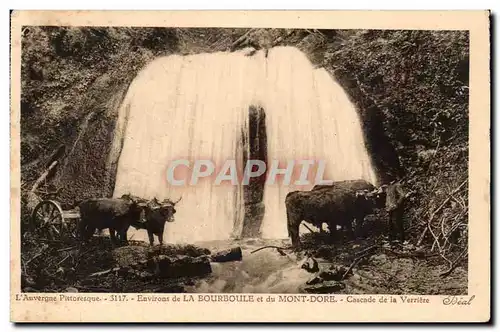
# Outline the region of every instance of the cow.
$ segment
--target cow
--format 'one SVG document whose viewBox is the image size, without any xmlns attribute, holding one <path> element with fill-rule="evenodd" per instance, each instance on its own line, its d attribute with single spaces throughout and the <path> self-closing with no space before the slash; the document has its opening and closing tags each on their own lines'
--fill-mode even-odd
<svg viewBox="0 0 500 332">
<path fill-rule="evenodd" d="M 302 221 L 306 221 L 321 229 L 322 223 L 327 223 L 331 234 L 334 238 L 336 231 L 336 226 L 338 225 L 347 230 L 350 236 L 353 237 L 352 221 L 356 219 L 358 230 L 362 221 L 366 215 L 372 213 L 374 208 L 383 207 L 384 199 L 381 197 L 379 189 L 363 180 L 347 182 L 343 181 L 336 185 L 336 183 L 309 191 L 294 191 L 287 194 L 285 201 L 287 216 L 287 224 L 288 234 L 292 241 L 292 245 L 296 246 L 300 244 L 299 233 L 299 227 Z M 356 190 L 359 188 L 365 188 L 361 190 Z"/>
<path fill-rule="evenodd" d="M 160 245 L 164 244 L 163 243 L 163 235 L 166 222 L 174 222 L 174 215 L 176 212 L 175 205 L 180 201 L 182 197 L 177 200 L 176 202 L 166 199 L 160 202 L 155 197 L 147 203 L 144 209 L 144 222 L 142 222 L 139 228 L 145 229 L 147 230 L 150 244 L 152 247 L 154 244 L 154 236 L 155 234 L 158 238 Z"/>
<path fill-rule="evenodd" d="M 388 185 L 382 185 L 379 191 L 385 193 L 386 200 L 385 201 L 385 208 L 388 213 L 389 236 L 392 241 L 397 237 L 397 233 L 399 233 L 399 238 L 403 243 L 405 239 L 404 223 L 403 216 L 405 205 L 405 200 L 411 193 L 404 190 L 402 186 L 401 181 L 393 181 Z"/>
<path fill-rule="evenodd" d="M 123 194 L 120 198 L 127 201 L 131 203 L 136 203 L 140 204 L 141 208 L 142 208 L 141 213 L 139 220 L 134 220 L 131 224 L 131 226 L 137 229 L 143 229 L 144 227 L 143 228 L 145 221 L 145 208 L 147 205 L 149 201 L 146 199 L 136 196 L 132 195 L 129 193 L 125 194 Z"/>
<path fill-rule="evenodd" d="M 363 202 L 363 200 L 377 200 L 374 202 L 377 207 L 381 207 L 383 204 L 383 197 L 384 193 L 379 190 L 372 184 L 363 179 L 357 179 L 355 180 L 350 180 L 336 181 L 328 185 L 315 185 L 312 190 L 313 191 L 324 189 L 336 190 L 341 189 L 355 193 L 357 192 L 358 208 L 367 211 L 358 211 L 358 212 L 355 218 L 357 231 L 361 229 L 364 217 L 372 212 L 372 206 L 367 202 Z M 350 226 L 347 222 L 342 225 L 345 228 Z"/>
<path fill-rule="evenodd" d="M 316 190 L 328 188 L 342 188 L 348 190 L 352 190 L 356 191 L 361 190 L 365 190 L 372 191 L 376 189 L 376 187 L 372 184 L 362 179 L 358 179 L 360 180 L 350 180 L 336 181 L 329 185 L 315 185 L 312 190 Z"/>
<path fill-rule="evenodd" d="M 114 247 L 117 242 L 128 242 L 127 237 L 127 231 L 132 224 L 138 226 L 140 223 L 141 214 L 146 204 L 143 202 L 137 201 L 131 198 L 130 200 L 121 198 L 96 198 L 82 201 L 78 206 L 80 213 L 79 232 L 82 240 L 86 241 L 98 230 L 109 229 L 112 246 Z M 115 236 L 118 236 L 118 241 Z"/>
</svg>

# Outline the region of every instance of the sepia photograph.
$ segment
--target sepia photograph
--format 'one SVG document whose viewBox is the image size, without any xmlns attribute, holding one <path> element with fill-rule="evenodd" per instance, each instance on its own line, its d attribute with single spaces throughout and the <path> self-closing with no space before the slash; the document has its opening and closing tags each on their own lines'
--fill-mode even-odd
<svg viewBox="0 0 500 332">
<path fill-rule="evenodd" d="M 304 295 L 321 294 L 310 301 L 323 302 L 374 303 L 373 295 L 387 295 L 386 301 L 415 304 L 429 303 L 427 296 L 441 295 L 450 305 L 471 303 L 480 293 L 471 292 L 471 264 L 489 266 L 488 251 L 482 262 L 471 262 L 470 251 L 477 241 L 489 242 L 489 168 L 474 193 L 484 204 L 475 209 L 481 214 L 471 226 L 472 192 L 471 145 L 474 141 L 471 108 L 471 33 L 469 29 L 359 28 L 298 27 L 176 26 L 122 24 L 43 24 L 43 19 L 34 24 L 19 24 L 19 56 L 18 89 L 19 181 L 17 192 L 18 215 L 10 221 L 18 228 L 17 289 L 12 289 L 17 301 L 24 302 L 43 292 L 43 301 L 94 301 L 90 294 L 115 294 L 106 301 L 169 302 L 168 294 L 189 295 L 198 302 L 253 302 L 259 294 L 277 294 L 277 302 L 301 302 Z M 476 112 L 489 129 L 489 98 L 486 94 L 486 107 Z M 479 154 L 489 151 L 489 137 L 481 132 Z M 470 235 L 479 223 L 484 232 L 471 243 Z M 489 91 L 489 78 L 479 77 L 484 88 Z M 484 12 L 484 24 L 488 25 L 488 14 Z"/>
</svg>

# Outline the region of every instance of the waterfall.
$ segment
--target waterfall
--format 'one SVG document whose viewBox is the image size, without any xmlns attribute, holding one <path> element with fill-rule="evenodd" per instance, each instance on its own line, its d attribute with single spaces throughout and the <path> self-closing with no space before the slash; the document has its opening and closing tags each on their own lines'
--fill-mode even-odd
<svg viewBox="0 0 500 332">
<path fill-rule="evenodd" d="M 172 186 L 167 182 L 166 171 L 171 161 L 178 159 L 189 159 L 192 165 L 196 159 L 211 160 L 216 166 L 216 174 L 227 159 L 237 160 L 238 170 L 243 170 L 242 133 L 248 133 L 249 121 L 249 107 L 256 106 L 264 109 L 268 159 L 282 161 L 307 159 L 324 160 L 326 164 L 324 178 L 329 180 L 362 179 L 375 183 L 376 178 L 364 143 L 360 120 L 345 92 L 326 70 L 313 67 L 307 57 L 295 47 L 276 47 L 267 51 L 259 51 L 248 57 L 244 51 L 230 53 L 223 52 L 182 56 L 174 55 L 156 59 L 140 72 L 130 86 L 119 112 L 114 145 L 121 145 L 114 192 L 115 198 L 127 193 L 147 198 L 183 198 L 176 208 L 175 222 L 166 224 L 165 243 L 182 243 L 227 239 L 239 231 L 245 211 L 242 186 L 224 182 L 218 186 L 214 184 L 215 176 L 201 179 L 196 185 Z M 261 229 L 262 238 L 287 238 L 285 199 L 287 193 L 294 190 L 309 190 L 312 186 L 283 186 L 279 182 L 273 185 L 265 184 L 264 192 L 265 213 Z M 133 232 L 133 238 L 144 240 L 148 237 L 144 231 Z M 185 168 L 179 167 L 174 177 L 179 178 L 188 174 Z"/>
</svg>

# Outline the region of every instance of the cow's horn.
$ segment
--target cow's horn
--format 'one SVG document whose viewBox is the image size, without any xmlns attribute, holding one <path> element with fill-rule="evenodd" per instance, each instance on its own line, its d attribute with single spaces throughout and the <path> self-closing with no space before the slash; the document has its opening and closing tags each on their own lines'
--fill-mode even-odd
<svg viewBox="0 0 500 332">
<path fill-rule="evenodd" d="M 174 205 L 175 205 L 182 199 L 182 195 L 176 202 L 172 202 L 173 204 Z"/>
</svg>

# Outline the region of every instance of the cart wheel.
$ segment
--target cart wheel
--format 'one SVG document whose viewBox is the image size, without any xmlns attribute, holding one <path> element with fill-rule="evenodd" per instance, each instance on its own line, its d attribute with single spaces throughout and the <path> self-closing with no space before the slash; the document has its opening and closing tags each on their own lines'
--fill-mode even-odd
<svg viewBox="0 0 500 332">
<path fill-rule="evenodd" d="M 66 223 L 63 216 L 63 212 L 60 206 L 57 202 L 50 200 L 46 200 L 39 203 L 35 208 L 33 212 L 33 220 L 34 224 L 40 231 L 46 235 L 49 240 L 53 240 L 60 239 L 68 235 L 68 231 L 66 227 Z"/>
</svg>

